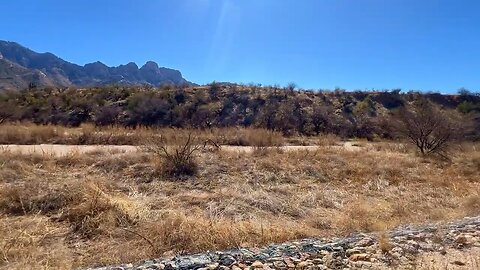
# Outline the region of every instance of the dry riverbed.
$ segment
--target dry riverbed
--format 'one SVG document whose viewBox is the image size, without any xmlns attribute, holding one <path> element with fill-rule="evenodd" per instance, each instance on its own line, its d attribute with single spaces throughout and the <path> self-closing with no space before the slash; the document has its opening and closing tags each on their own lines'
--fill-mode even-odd
<svg viewBox="0 0 480 270">
<path fill-rule="evenodd" d="M 125 153 L 138 151 L 141 147 L 129 145 L 74 145 L 52 144 L 26 145 L 19 145 L 10 144 L 6 145 L 0 145 L 0 151 L 27 154 L 53 155 L 54 156 L 63 156 L 71 154 L 83 154 L 96 151 L 115 152 L 121 152 Z M 264 147 L 267 149 L 277 149 L 281 151 L 314 151 L 319 149 L 319 146 L 297 146 L 289 145 L 291 146 L 269 147 Z M 250 153 L 254 151 L 255 147 L 249 146 L 237 146 L 221 145 L 221 150 L 228 151 L 245 152 Z M 352 142 L 345 142 L 331 147 L 338 148 L 342 148 L 351 151 L 356 151 L 361 150 L 361 147 L 357 146 Z"/>
</svg>

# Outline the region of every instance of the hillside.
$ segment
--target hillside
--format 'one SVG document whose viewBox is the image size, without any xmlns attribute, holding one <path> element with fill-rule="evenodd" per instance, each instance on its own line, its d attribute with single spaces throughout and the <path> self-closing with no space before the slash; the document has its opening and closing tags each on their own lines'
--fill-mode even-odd
<svg viewBox="0 0 480 270">
<path fill-rule="evenodd" d="M 37 53 L 14 42 L 0 41 L 0 90 L 11 89 L 13 90 L 24 89 L 30 86 L 45 87 L 67 87 L 74 86 L 81 87 L 98 86 L 111 84 L 134 85 L 147 85 L 158 86 L 166 84 L 180 85 L 185 84 L 192 84 L 183 78 L 181 73 L 177 70 L 161 67 L 156 63 L 152 61 L 148 62 L 140 68 L 134 63 L 130 63 L 116 67 L 110 67 L 100 62 L 91 63 L 83 66 L 71 63 L 62 59 L 51 53 Z"/>
<path fill-rule="evenodd" d="M 9 121 L 24 121 L 42 124 L 53 124 L 76 126 L 88 122 L 97 125 L 146 126 L 188 128 L 233 127 L 257 127 L 278 131 L 286 135 L 317 135 L 323 133 L 332 133 L 344 137 L 377 138 L 392 138 L 394 134 L 390 120 L 391 115 L 410 104 L 423 99 L 428 100 L 442 111 L 458 114 L 462 117 L 476 121 L 477 131 L 473 130 L 471 134 L 478 136 L 480 104 L 480 96 L 469 93 L 458 95 L 445 95 L 434 93 L 419 93 L 415 92 L 403 93 L 396 91 L 370 92 L 324 91 L 299 91 L 273 87 L 264 87 L 227 84 L 214 84 L 209 86 L 181 88 L 177 87 L 164 87 L 160 89 L 148 87 L 105 87 L 80 90 L 76 89 L 59 90 L 55 89 L 34 89 L 18 92 L 5 92 L 0 95 L 0 118 Z"/>
</svg>

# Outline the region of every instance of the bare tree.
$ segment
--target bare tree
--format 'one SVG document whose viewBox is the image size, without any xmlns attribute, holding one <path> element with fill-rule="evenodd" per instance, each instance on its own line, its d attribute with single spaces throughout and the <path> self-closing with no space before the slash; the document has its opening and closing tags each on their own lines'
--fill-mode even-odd
<svg viewBox="0 0 480 270">
<path fill-rule="evenodd" d="M 446 152 L 447 148 L 451 142 L 458 138 L 461 131 L 459 122 L 454 120 L 451 116 L 443 112 L 433 104 L 427 100 L 421 100 L 416 102 L 412 106 L 405 107 L 398 112 L 398 117 L 399 121 L 397 122 L 400 133 L 406 137 L 411 143 L 415 145 L 422 155 L 438 154 L 447 159 Z"/>
</svg>

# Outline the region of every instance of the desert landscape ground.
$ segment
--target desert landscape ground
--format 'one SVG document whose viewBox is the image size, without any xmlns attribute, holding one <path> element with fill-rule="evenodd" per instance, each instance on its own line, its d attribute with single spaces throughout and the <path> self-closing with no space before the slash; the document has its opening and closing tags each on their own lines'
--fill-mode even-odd
<svg viewBox="0 0 480 270">
<path fill-rule="evenodd" d="M 413 145 L 404 142 L 384 140 L 370 141 L 360 139 L 345 141 L 334 135 L 284 137 L 276 132 L 260 129 L 230 128 L 206 130 L 170 129 L 129 129 L 115 127 L 116 141 L 136 141 L 129 145 L 105 145 L 105 137 L 112 128 L 44 126 L 29 124 L 3 124 L 0 133 L 1 152 L 0 159 L 0 227 L 1 267 L 7 269 L 50 268 L 83 268 L 136 263 L 149 259 L 201 252 L 244 247 L 261 247 L 271 244 L 307 238 L 348 236 L 358 232 L 380 235 L 401 225 L 451 221 L 480 214 L 480 144 L 471 142 L 459 144 L 449 160 L 419 155 Z M 198 151 L 193 154 L 196 166 L 194 175 L 166 175 L 162 164 L 169 163 L 154 150 L 159 150 L 158 136 L 169 150 L 184 146 L 185 139 L 193 135 L 197 138 Z M 415 264 L 401 264 L 411 267 L 421 261 L 425 269 L 444 269 L 445 256 L 432 265 L 427 253 L 419 253 Z M 477 249 L 468 249 L 466 263 L 473 266 L 479 262 Z M 79 136 L 91 145 L 77 145 Z M 62 142 L 54 147 L 41 143 Z M 240 147 L 237 142 L 240 137 L 243 141 Z"/>
<path fill-rule="evenodd" d="M 95 1 L 17 0 L 0 3 L 0 270 L 352 270 L 356 269 L 403 270 L 480 270 L 480 15 L 480 1 L 403 0 L 399 1 L 345 0 L 339 1 L 299 0 L 99 0 Z"/>
</svg>

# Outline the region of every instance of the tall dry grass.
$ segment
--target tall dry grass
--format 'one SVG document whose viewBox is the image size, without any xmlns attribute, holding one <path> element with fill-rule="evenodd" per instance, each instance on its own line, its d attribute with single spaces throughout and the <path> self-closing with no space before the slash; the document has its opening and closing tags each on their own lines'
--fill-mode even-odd
<svg viewBox="0 0 480 270">
<path fill-rule="evenodd" d="M 83 124 L 79 127 L 74 128 L 54 125 L 38 125 L 30 123 L 4 123 L 0 125 L 0 144 L 58 144 L 81 145 L 140 145 L 144 144 L 152 139 L 160 136 L 168 142 L 174 142 L 179 134 L 184 134 L 189 133 L 203 141 L 209 140 L 218 144 L 244 146 L 280 146 L 284 144 L 284 138 L 280 133 L 263 129 L 251 128 L 232 128 L 192 129 L 159 128 L 149 127 L 141 127 L 131 128 L 118 126 L 96 127 L 91 124 Z"/>
</svg>

